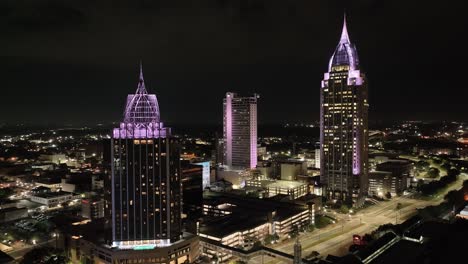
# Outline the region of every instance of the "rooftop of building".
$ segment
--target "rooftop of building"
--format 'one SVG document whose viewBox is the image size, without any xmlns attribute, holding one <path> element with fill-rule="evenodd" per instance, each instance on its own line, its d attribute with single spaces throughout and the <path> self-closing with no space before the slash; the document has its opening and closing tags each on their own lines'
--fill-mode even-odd
<svg viewBox="0 0 468 264">
<path fill-rule="evenodd" d="M 300 213 L 307 209 L 305 205 L 300 205 L 289 202 L 282 202 L 269 199 L 258 199 L 224 193 L 223 194 L 219 194 L 205 198 L 204 203 L 214 205 L 227 204 L 236 205 L 229 208 L 232 210 L 232 214 L 224 217 L 214 218 L 206 217 L 205 227 L 201 228 L 201 232 L 218 237 L 232 234 L 233 232 L 245 230 L 255 227 L 267 222 L 268 216 L 273 212 L 275 212 L 275 220 L 282 221 Z"/>
<path fill-rule="evenodd" d="M 9 208 L 0 209 L 0 213 L 11 212 L 17 211 L 20 210 L 27 210 L 27 208 L 23 207 L 7 207 Z"/>
<path fill-rule="evenodd" d="M 0 250 L 0 263 L 14 263 L 15 259 L 6 253 Z"/>
<path fill-rule="evenodd" d="M 425 245 L 421 244 L 411 241 L 404 240 L 400 240 L 382 253 L 382 254 L 369 263 L 374 264 L 391 264 L 395 263 L 402 264 L 407 264 L 420 263 L 421 257 L 424 253 Z"/>
<path fill-rule="evenodd" d="M 410 160 L 406 159 L 393 159 L 386 161 L 379 164 L 376 166 L 391 166 L 406 165 L 410 165 L 413 163 Z"/>
<path fill-rule="evenodd" d="M 233 214 L 222 217 L 210 218 L 205 218 L 207 221 L 200 225 L 200 233 L 210 236 L 221 238 L 227 236 L 236 232 L 248 230 L 255 228 L 267 222 L 267 217 L 254 216 L 247 214 Z"/>
<path fill-rule="evenodd" d="M 306 185 L 306 183 L 295 181 L 277 180 L 268 184 L 267 187 L 272 188 L 287 188 L 292 189 L 290 188 L 295 188 Z"/>
<path fill-rule="evenodd" d="M 369 177 L 382 177 L 390 175 L 392 175 L 392 173 L 387 171 L 370 171 L 369 173 Z"/>
<path fill-rule="evenodd" d="M 260 183 L 262 187 L 275 188 L 296 188 L 307 184 L 302 182 L 297 181 L 277 180 L 273 180 L 267 179 L 265 180 L 252 180 L 249 182 L 258 182 Z"/>
<path fill-rule="evenodd" d="M 111 242 L 112 232 L 111 225 L 106 222 L 105 218 L 90 221 L 87 219 L 81 217 L 66 215 L 57 215 L 51 219 L 61 232 L 62 233 L 74 239 L 82 239 L 92 243 L 109 249 L 115 251 L 121 251 L 134 250 L 132 249 L 120 249 L 111 247 Z M 183 233 L 183 239 L 190 239 L 194 237 L 194 235 L 189 233 Z M 181 243 L 184 240 L 179 240 L 173 244 Z"/>
<path fill-rule="evenodd" d="M 78 195 L 75 193 L 68 192 L 62 191 L 57 191 L 59 192 L 55 192 L 39 193 L 32 196 L 43 198 L 48 198 L 46 199 L 52 198 L 65 196 L 70 195 Z"/>
<path fill-rule="evenodd" d="M 368 154 L 369 158 L 384 157 L 391 158 L 393 159 L 398 157 L 398 154 L 396 153 L 380 152 L 373 152 Z"/>
</svg>

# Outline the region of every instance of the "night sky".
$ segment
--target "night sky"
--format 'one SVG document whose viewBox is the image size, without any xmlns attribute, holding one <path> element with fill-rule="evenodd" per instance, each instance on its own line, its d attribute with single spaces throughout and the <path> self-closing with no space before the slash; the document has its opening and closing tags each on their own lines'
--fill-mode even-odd
<svg viewBox="0 0 468 264">
<path fill-rule="evenodd" d="M 369 80 L 371 120 L 468 120 L 467 107 L 466 63 L 468 56 L 463 39 L 468 21 L 460 1 L 362 0 L 348 1 L 318 0 L 172 0 L 168 1 L 148 0 L 1 0 L 0 5 L 0 123 L 67 124 L 89 124 L 104 122 L 120 121 L 127 94 L 135 91 L 138 78 L 138 63 L 142 59 L 147 90 L 158 95 L 162 119 L 167 123 L 191 124 L 222 123 L 222 99 L 227 90 L 245 94 L 260 93 L 259 122 L 264 123 L 309 122 L 319 119 L 319 92 L 321 79 L 340 36 L 344 9 L 347 13 L 350 38 L 357 46 L 362 68 Z"/>
</svg>

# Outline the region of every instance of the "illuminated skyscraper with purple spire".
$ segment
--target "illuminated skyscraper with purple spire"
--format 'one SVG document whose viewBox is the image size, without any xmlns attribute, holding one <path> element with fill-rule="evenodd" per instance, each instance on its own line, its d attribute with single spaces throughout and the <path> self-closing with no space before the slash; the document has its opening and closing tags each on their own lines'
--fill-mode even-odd
<svg viewBox="0 0 468 264">
<path fill-rule="evenodd" d="M 320 119 L 321 163 L 321 181 L 325 188 L 323 193 L 331 199 L 343 200 L 358 206 L 363 203 L 367 191 L 368 177 L 368 96 L 367 82 L 365 75 L 361 72 L 356 48 L 354 44 L 350 42 L 345 17 L 340 40 L 329 62 L 328 71 L 322 80 L 320 93 L 321 115 Z"/>
<path fill-rule="evenodd" d="M 146 247 L 145 248 L 168 246 L 181 238 L 181 194 L 180 171 L 180 154 L 179 145 L 176 139 L 172 137 L 170 128 L 166 128 L 160 120 L 159 105 L 155 94 L 148 94 L 144 82 L 142 69 L 140 64 L 140 73 L 138 87 L 135 94 L 128 94 L 123 120 L 118 128 L 113 129 L 111 142 L 112 158 L 112 224 L 113 246 L 124 248 Z"/>
<path fill-rule="evenodd" d="M 251 97 L 239 97 L 236 93 L 227 92 L 223 102 L 224 114 L 223 126 L 224 146 L 224 165 L 226 165 L 232 169 L 245 169 L 256 168 L 257 164 L 257 99 L 260 97 L 256 94 Z"/>
</svg>

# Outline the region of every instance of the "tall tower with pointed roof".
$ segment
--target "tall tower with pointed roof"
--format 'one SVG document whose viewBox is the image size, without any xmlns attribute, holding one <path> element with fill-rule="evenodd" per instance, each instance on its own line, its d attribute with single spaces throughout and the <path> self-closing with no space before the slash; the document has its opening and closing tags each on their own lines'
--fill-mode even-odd
<svg viewBox="0 0 468 264">
<path fill-rule="evenodd" d="M 329 62 L 328 69 L 321 84 L 320 97 L 321 112 L 320 117 L 321 165 L 321 182 L 325 187 L 324 194 L 332 199 L 342 200 L 357 206 L 361 205 L 367 192 L 368 178 L 368 99 L 367 80 L 361 71 L 356 46 L 350 41 L 345 15 L 340 40 Z"/>
<path fill-rule="evenodd" d="M 122 122 L 118 127 L 113 129 L 111 142 L 112 168 L 111 190 L 112 196 L 112 234 L 113 246 L 120 248 L 145 248 L 166 247 L 179 240 L 181 236 L 181 210 L 180 151 L 177 139 L 171 136 L 171 129 L 164 126 L 160 119 L 159 105 L 155 94 L 149 94 L 145 86 L 141 64 L 137 92 L 128 95 Z"/>
</svg>

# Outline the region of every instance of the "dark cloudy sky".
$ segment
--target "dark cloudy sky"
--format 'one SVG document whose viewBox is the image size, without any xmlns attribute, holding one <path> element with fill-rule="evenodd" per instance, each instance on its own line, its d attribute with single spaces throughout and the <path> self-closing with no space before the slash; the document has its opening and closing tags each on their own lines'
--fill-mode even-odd
<svg viewBox="0 0 468 264">
<path fill-rule="evenodd" d="M 468 56 L 463 38 L 466 33 L 467 21 L 462 1 L 372 0 L 337 1 L 331 0 L 196 0 L 0 0 L 0 123 L 89 123 L 117 121 L 121 119 L 126 95 L 136 89 L 139 59 L 143 60 L 146 84 L 150 91 L 158 95 L 163 120 L 170 123 L 221 123 L 222 99 L 226 91 L 235 91 L 245 94 L 260 93 L 259 120 L 265 123 L 276 123 L 317 120 L 319 116 L 319 92 L 320 82 L 330 57 L 338 41 L 341 29 L 343 10 L 346 9 L 351 40 L 356 43 L 362 67 L 369 79 L 370 101 L 370 118 L 375 120 L 421 119 L 430 120 L 467 120 L 468 90 L 465 74 Z"/>
</svg>

